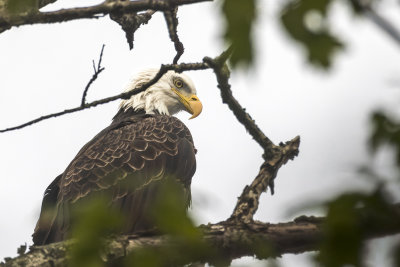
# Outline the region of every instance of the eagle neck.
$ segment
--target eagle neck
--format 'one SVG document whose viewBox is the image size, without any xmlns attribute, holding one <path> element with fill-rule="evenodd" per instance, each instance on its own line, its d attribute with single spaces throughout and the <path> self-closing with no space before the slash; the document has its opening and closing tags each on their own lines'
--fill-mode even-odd
<svg viewBox="0 0 400 267">
<path fill-rule="evenodd" d="M 146 113 L 143 109 L 139 109 L 135 110 L 131 108 L 126 109 L 122 108 L 120 108 L 116 115 L 112 118 L 113 123 L 126 120 L 128 118 L 135 116 L 141 115 L 145 115 Z"/>
</svg>

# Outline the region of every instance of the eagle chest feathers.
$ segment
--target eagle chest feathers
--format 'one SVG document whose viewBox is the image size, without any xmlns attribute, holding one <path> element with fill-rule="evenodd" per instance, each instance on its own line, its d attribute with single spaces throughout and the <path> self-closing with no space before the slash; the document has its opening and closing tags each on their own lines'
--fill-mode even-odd
<svg viewBox="0 0 400 267">
<path fill-rule="evenodd" d="M 195 90 L 188 77 L 182 74 L 170 73 L 162 78 L 164 83 L 161 89 L 156 90 L 160 109 L 157 109 L 157 104 L 151 103 L 151 109 L 146 108 L 146 99 L 142 96 L 133 96 L 129 102 L 123 102 L 119 111 L 111 124 L 97 135 L 81 149 L 63 173 L 56 178 L 46 190 L 43 199 L 41 213 L 33 235 L 34 245 L 42 245 L 63 240 L 69 238 L 71 227 L 74 223 L 71 214 L 71 210 L 88 200 L 99 196 L 108 201 L 107 208 L 114 208 L 123 213 L 126 220 L 125 224 L 121 232 L 126 234 L 147 231 L 155 228 L 147 212 L 153 207 L 158 192 L 164 183 L 170 181 L 176 181 L 184 200 L 186 209 L 190 204 L 191 196 L 190 189 L 191 181 L 196 169 L 195 150 L 191 134 L 186 126 L 178 119 L 172 116 L 168 111 L 185 110 L 195 117 L 201 112 L 201 103 L 195 94 Z M 187 86 L 186 91 L 172 90 L 165 85 L 169 80 L 172 88 L 176 79 L 182 79 L 182 84 Z M 144 93 L 151 94 L 154 88 L 150 87 Z M 144 103 L 137 103 L 138 99 L 143 99 Z M 163 89 L 164 97 L 175 98 L 163 100 Z"/>
</svg>

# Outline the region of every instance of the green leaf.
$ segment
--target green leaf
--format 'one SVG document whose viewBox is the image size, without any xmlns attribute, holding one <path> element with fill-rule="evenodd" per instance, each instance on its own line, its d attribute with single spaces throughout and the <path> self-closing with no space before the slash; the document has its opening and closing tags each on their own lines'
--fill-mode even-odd
<svg viewBox="0 0 400 267">
<path fill-rule="evenodd" d="M 363 196 L 359 194 L 348 194 L 340 197 L 328 205 L 329 210 L 327 216 L 324 226 L 324 239 L 321 245 L 319 254 L 316 259 L 324 266 L 331 267 L 337 267 L 342 266 L 345 264 L 351 264 L 355 266 L 359 266 L 361 258 L 362 240 L 362 234 L 359 222 L 356 216 L 355 209 L 357 205 Z"/>
<path fill-rule="evenodd" d="M 382 145 L 389 144 L 394 150 L 396 154 L 396 160 L 399 167 L 400 167 L 400 121 L 396 121 L 396 120 L 386 115 L 382 112 L 375 112 L 371 118 L 373 128 L 371 132 L 371 135 L 369 139 L 369 145 L 374 154 Z"/>
<path fill-rule="evenodd" d="M 252 30 L 256 16 L 256 0 L 223 0 L 222 11 L 226 21 L 226 25 L 224 37 L 227 42 L 231 43 L 234 49 L 230 61 L 233 67 L 242 66 L 249 67 L 253 61 L 254 54 L 253 49 Z"/>
<path fill-rule="evenodd" d="M 400 223 L 399 217 L 394 214 L 398 214 L 398 210 L 392 204 L 387 192 L 383 191 L 382 187 L 378 187 L 375 191 L 370 194 L 360 193 L 347 193 L 328 203 L 328 213 L 323 226 L 323 238 L 321 242 L 319 255 L 316 258 L 322 266 L 331 267 L 336 267 L 349 265 L 354 266 L 361 266 L 362 262 L 365 257 L 364 241 L 372 234 L 384 230 L 389 232 L 397 230 Z"/>
<path fill-rule="evenodd" d="M 283 9 L 281 17 L 281 21 L 285 29 L 292 38 L 297 42 L 301 44 L 305 47 L 308 61 L 316 67 L 321 67 L 326 69 L 330 67 L 332 63 L 332 59 L 336 51 L 343 49 L 344 45 L 339 39 L 331 34 L 328 28 L 327 17 L 331 1 L 333 0 L 292 0 Z"/>
<path fill-rule="evenodd" d="M 115 210 L 110 208 L 104 208 L 108 206 L 107 198 L 95 197 L 87 201 L 82 201 L 72 211 L 73 221 L 78 222 L 73 226 L 72 233 L 72 237 L 78 241 L 71 247 L 71 257 L 69 262 L 69 266 L 81 266 L 96 267 L 104 265 L 100 257 L 99 257 L 105 246 L 104 238 L 109 236 L 112 233 L 119 232 L 118 229 L 122 226 L 123 218 L 121 214 Z"/>
<path fill-rule="evenodd" d="M 157 251 L 157 250 L 153 248 L 149 248 L 143 247 L 145 248 L 138 249 L 129 255 L 123 260 L 124 264 L 118 266 L 137 266 L 156 267 L 165 266 L 165 264 L 168 258 L 166 260 L 167 255 L 164 255 L 161 251 Z"/>
<path fill-rule="evenodd" d="M 140 250 L 136 250 L 125 259 L 125 266 L 180 266 L 190 262 L 201 261 L 207 254 L 207 258 L 213 258 L 218 264 L 220 255 L 207 245 L 202 238 L 201 232 L 197 229 L 192 221 L 187 215 L 186 211 L 187 195 L 183 194 L 184 189 L 181 183 L 176 182 L 176 178 L 172 177 L 163 181 L 159 181 L 157 192 L 157 197 L 154 206 L 150 207 L 152 217 L 158 229 L 168 240 L 169 246 L 160 246 L 144 247 Z"/>
<path fill-rule="evenodd" d="M 198 232 L 191 219 L 187 215 L 186 208 L 188 200 L 186 199 L 183 193 L 184 189 L 182 185 L 174 181 L 176 179 L 172 178 L 166 180 L 160 188 L 159 193 L 158 191 L 155 205 L 150 209 L 154 212 L 152 214 L 159 229 L 165 233 L 175 235 L 184 236 L 188 238 L 192 237 L 194 238 L 198 237 Z"/>
<path fill-rule="evenodd" d="M 38 0 L 7 0 L 6 3 L 6 11 L 14 15 L 22 13 L 31 13 L 38 12 L 39 7 Z"/>
</svg>

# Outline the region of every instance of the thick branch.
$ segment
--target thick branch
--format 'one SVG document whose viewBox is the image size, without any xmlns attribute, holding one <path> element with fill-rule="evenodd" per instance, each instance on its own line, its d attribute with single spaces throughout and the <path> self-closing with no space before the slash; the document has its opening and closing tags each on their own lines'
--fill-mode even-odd
<svg viewBox="0 0 400 267">
<path fill-rule="evenodd" d="M 140 0 L 136 1 L 105 1 L 98 5 L 87 7 L 79 8 L 63 9 L 58 11 L 48 12 L 25 13 L 18 15 L 9 15 L 1 14 L 3 15 L 0 19 L 0 29 L 8 29 L 14 26 L 18 26 L 30 24 L 63 22 L 77 19 L 92 18 L 96 18 L 100 15 L 106 15 L 114 12 L 118 12 L 122 11 L 127 12 L 140 12 L 150 9 L 158 11 L 166 11 L 170 6 L 169 1 L 159 0 Z M 176 6 L 208 1 L 213 1 L 211 0 L 174 0 L 173 2 Z"/>
<path fill-rule="evenodd" d="M 242 224 L 231 224 L 224 222 L 205 225 L 200 226 L 203 236 L 205 242 L 218 251 L 222 253 L 223 257 L 233 259 L 245 256 L 255 256 L 257 249 L 255 245 L 274 248 L 274 256 L 286 253 L 300 253 L 315 250 L 317 242 L 320 238 L 321 234 L 320 222 L 309 223 L 311 222 L 293 222 L 277 224 L 254 223 L 246 225 Z M 66 265 L 68 258 L 67 251 L 73 244 L 72 240 L 43 246 L 33 247 L 30 252 L 14 259 L 6 262 L 5 266 L 9 267 L 18 266 L 46 266 L 52 262 L 57 266 L 62 266 Z M 165 236 L 142 237 L 128 236 L 123 236 L 117 238 L 111 242 L 106 250 L 108 255 L 107 261 L 117 258 L 125 256 L 126 251 L 133 253 L 138 249 L 145 247 L 162 246 L 172 246 L 170 240 Z M 205 262 L 215 259 L 207 259 L 206 257 L 201 260 Z M 271 255 L 265 255 L 266 258 Z"/>
<path fill-rule="evenodd" d="M 255 256 L 260 259 L 265 259 L 289 253 L 295 254 L 318 250 L 318 246 L 323 237 L 322 232 L 324 218 L 302 216 L 291 222 L 274 224 L 255 222 L 249 224 L 235 223 L 227 221 L 214 224 L 202 225 L 199 228 L 203 234 L 201 239 L 217 253 L 203 254 L 195 256 L 197 260 L 204 262 L 213 262 L 216 256 L 231 260 L 245 256 Z M 4 265 L 8 267 L 23 266 L 65 266 L 69 258 L 67 251 L 73 245 L 73 241 L 69 240 L 44 246 L 33 247 L 30 252 L 13 259 L 9 259 Z M 165 236 L 144 236 L 119 236 L 106 242 L 107 246 L 102 259 L 109 262 L 135 252 L 146 247 L 159 248 L 175 246 L 172 238 Z M 369 225 L 373 222 L 379 222 L 380 228 L 374 226 L 365 232 L 364 239 L 380 237 L 400 233 L 400 224 L 391 222 L 383 226 L 377 215 L 366 213 L 362 222 Z M 393 205 L 393 220 L 400 221 L 400 205 Z M 167 259 L 173 261 L 182 262 L 178 259 Z"/>
</svg>

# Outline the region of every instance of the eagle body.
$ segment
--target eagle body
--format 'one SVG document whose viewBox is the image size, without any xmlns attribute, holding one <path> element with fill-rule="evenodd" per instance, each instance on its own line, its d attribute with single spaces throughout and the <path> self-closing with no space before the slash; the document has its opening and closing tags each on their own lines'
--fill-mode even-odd
<svg viewBox="0 0 400 267">
<path fill-rule="evenodd" d="M 43 199 L 41 213 L 33 235 L 34 245 L 41 245 L 61 241 L 69 238 L 74 221 L 71 211 L 85 201 L 100 196 L 107 200 L 107 208 L 113 208 L 123 213 L 126 220 L 121 232 L 126 234 L 152 230 L 154 226 L 148 211 L 152 208 L 157 197 L 157 193 L 165 182 L 169 180 L 176 181 L 180 186 L 180 191 L 185 201 L 184 206 L 189 207 L 191 196 L 190 189 L 191 181 L 196 169 L 195 149 L 192 137 L 187 127 L 178 119 L 170 115 L 180 110 L 185 110 L 196 116 L 200 113 L 198 109 L 201 104 L 196 96 L 194 87 L 188 77 L 172 72 L 163 76 L 160 82 L 149 88 L 141 95 L 134 95 L 131 99 L 123 101 L 118 112 L 110 125 L 98 134 L 81 149 L 62 174 L 57 177 L 47 188 Z M 147 78 L 140 77 L 132 82 L 129 91 L 155 76 L 155 71 L 147 71 Z M 187 87 L 186 91 L 174 87 Z"/>
</svg>

